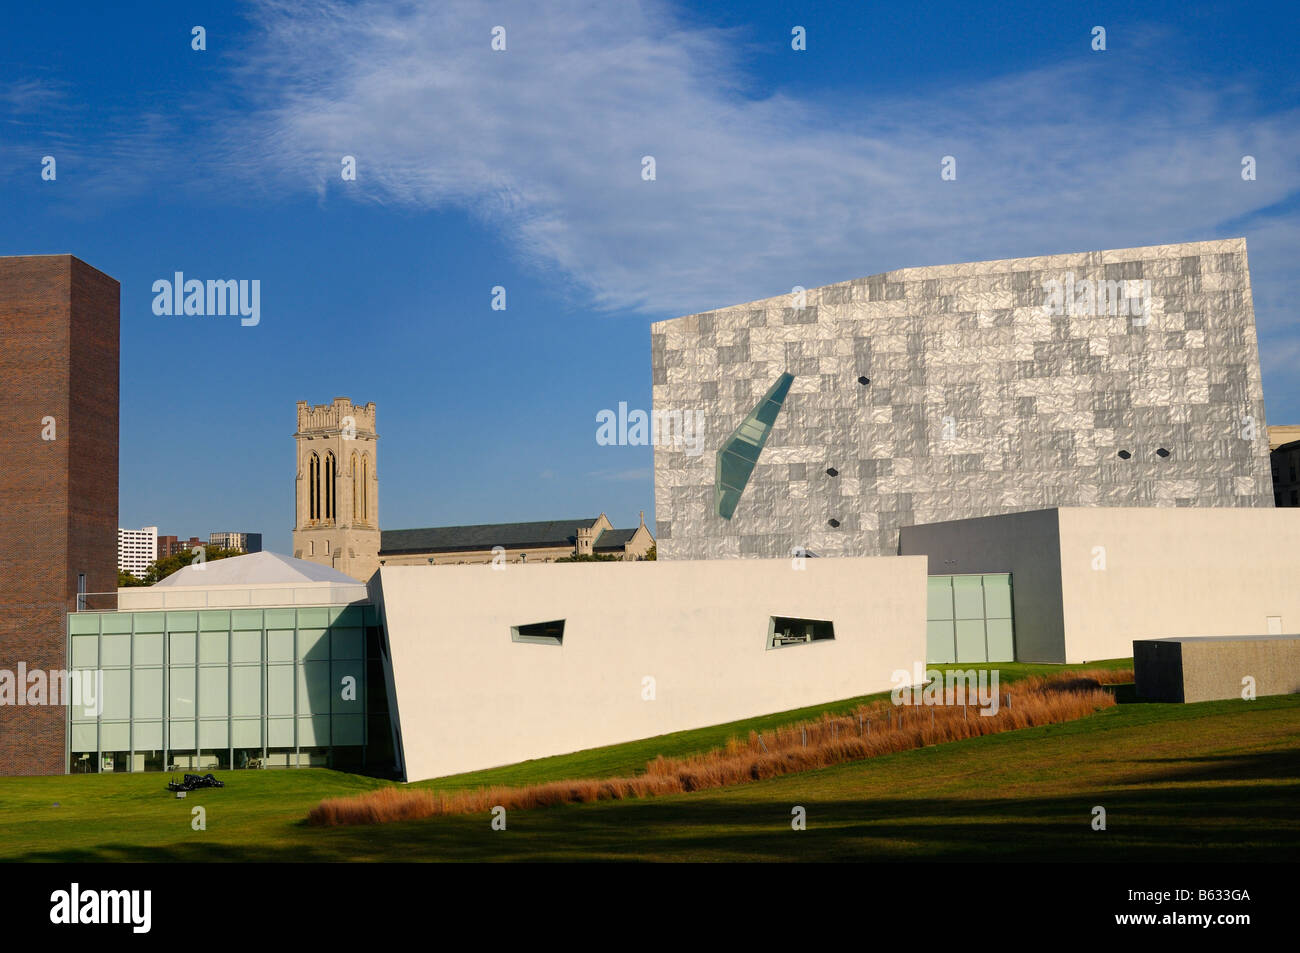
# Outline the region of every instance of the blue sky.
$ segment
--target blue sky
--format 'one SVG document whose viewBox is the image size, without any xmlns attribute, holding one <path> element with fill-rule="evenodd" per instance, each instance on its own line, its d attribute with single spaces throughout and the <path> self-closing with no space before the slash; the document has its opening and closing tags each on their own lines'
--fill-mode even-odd
<svg viewBox="0 0 1300 953">
<path fill-rule="evenodd" d="M 620 526 L 654 510 L 649 448 L 597 446 L 595 415 L 601 408 L 650 407 L 649 322 L 901 267 L 1227 237 L 1247 237 L 1269 422 L 1300 422 L 1297 240 L 1300 236 L 1300 89 L 1292 46 L 1300 14 L 1283 5 L 1003 3 L 992 13 L 961 2 L 890 9 L 868 4 L 452 3 L 45 4 L 9 7 L 0 41 L 0 254 L 73 253 L 122 282 L 121 524 L 188 536 L 226 528 L 264 532 L 267 548 L 287 552 L 292 524 L 294 402 L 346 396 L 379 404 L 381 525 L 389 528 L 608 514 Z M 153 315 L 151 283 L 178 270 L 190 277 L 260 279 L 262 321 Z M 957 156 L 958 181 L 940 182 L 940 156 Z M 357 181 L 340 180 L 342 155 L 357 156 Z M 641 181 L 641 156 L 656 156 L 657 180 Z M 41 181 L 41 156 L 56 156 L 57 180 Z M 807 51 L 790 50 L 792 26 L 807 28 Z M 1258 179 L 1241 180 L 1241 156 L 1256 156 Z M 489 49 L 493 26 L 506 26 L 507 51 Z M 191 50 L 192 26 L 207 28 L 207 51 Z M 1107 51 L 1089 48 L 1094 25 L 1107 28 Z M 490 309 L 493 286 L 507 288 L 507 310 Z"/>
</svg>

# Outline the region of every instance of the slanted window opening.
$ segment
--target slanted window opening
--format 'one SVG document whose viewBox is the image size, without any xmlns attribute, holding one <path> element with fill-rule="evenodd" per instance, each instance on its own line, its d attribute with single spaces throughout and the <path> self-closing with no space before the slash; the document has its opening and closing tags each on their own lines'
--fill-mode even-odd
<svg viewBox="0 0 1300 953">
<path fill-rule="evenodd" d="M 824 641 L 831 641 L 835 639 L 833 622 L 826 620 L 816 620 L 793 617 L 770 617 L 767 648 L 772 649 Z"/>
<path fill-rule="evenodd" d="M 562 644 L 565 620 L 561 619 L 552 621 L 513 626 L 511 630 L 512 642 L 554 645 L 558 646 Z"/>
</svg>

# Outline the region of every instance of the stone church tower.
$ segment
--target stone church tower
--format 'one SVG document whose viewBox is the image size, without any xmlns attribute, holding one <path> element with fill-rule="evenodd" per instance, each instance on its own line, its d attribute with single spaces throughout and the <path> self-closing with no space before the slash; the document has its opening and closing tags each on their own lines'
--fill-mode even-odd
<svg viewBox="0 0 1300 953">
<path fill-rule="evenodd" d="M 306 401 L 297 402 L 297 432 L 296 523 L 293 534 L 293 556 L 329 566 L 365 582 L 377 570 L 380 542 L 378 507 L 376 404 L 354 405 L 348 398 L 338 397 L 330 404 L 310 406 Z"/>
</svg>

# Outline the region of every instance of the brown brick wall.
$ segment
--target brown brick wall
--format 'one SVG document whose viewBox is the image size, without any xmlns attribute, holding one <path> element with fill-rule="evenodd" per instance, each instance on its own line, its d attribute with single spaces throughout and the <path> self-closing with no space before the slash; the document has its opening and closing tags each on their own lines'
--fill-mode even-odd
<svg viewBox="0 0 1300 953">
<path fill-rule="evenodd" d="M 119 283 L 76 259 L 65 255 L 0 258 L 0 467 L 0 668 L 16 672 L 20 660 L 30 669 L 59 669 L 67 667 L 65 611 L 75 603 L 78 572 L 86 572 L 89 592 L 112 592 L 116 587 L 116 542 L 118 479 Z M 0 706 L 0 774 L 50 774 L 65 770 L 65 709 L 57 706 Z M 55 417 L 56 440 L 42 440 L 42 417 Z"/>
</svg>

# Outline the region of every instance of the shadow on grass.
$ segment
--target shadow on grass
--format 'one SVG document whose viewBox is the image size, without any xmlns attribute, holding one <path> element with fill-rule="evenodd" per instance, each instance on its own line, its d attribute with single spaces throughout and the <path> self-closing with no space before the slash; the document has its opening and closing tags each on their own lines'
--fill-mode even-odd
<svg viewBox="0 0 1300 953">
<path fill-rule="evenodd" d="M 367 827 L 319 829 L 292 822 L 276 844 L 215 842 L 196 832 L 194 840 L 157 847 L 109 844 L 35 852 L 18 858 L 25 861 L 128 862 L 571 861 L 591 860 L 822 861 L 1292 861 L 1300 847 L 1300 816 L 1295 779 L 1300 772 L 1300 751 L 1285 750 L 1237 756 L 1143 760 L 1151 774 L 1112 787 L 1103 782 L 1072 795 L 1039 797 L 800 797 L 797 776 L 783 778 L 779 787 L 748 786 L 693 795 L 511 812 L 508 831 L 492 831 L 487 814 Z M 797 804 L 807 809 L 808 830 L 791 830 L 791 808 Z M 1093 831 L 1092 810 L 1097 804 L 1107 809 L 1107 831 Z M 862 777 L 850 773 L 834 779 L 850 790 Z M 1251 782 L 1207 788 L 1202 785 L 1226 780 Z"/>
</svg>

